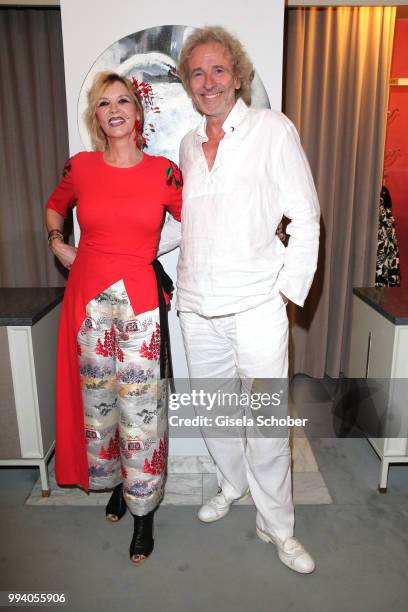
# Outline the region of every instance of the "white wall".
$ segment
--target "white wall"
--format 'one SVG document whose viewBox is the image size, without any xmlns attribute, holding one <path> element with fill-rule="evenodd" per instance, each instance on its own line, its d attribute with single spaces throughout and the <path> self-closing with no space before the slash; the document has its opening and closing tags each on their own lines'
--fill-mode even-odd
<svg viewBox="0 0 408 612">
<path fill-rule="evenodd" d="M 91 66 L 101 53 L 114 42 L 132 33 L 151 27 L 165 25 L 187 25 L 195 27 L 214 24 L 222 25 L 238 36 L 246 48 L 267 91 L 272 108 L 281 109 L 284 5 L 284 0 L 252 0 L 251 4 L 244 0 L 208 0 L 206 4 L 185 0 L 156 0 L 152 3 L 141 0 L 61 0 L 61 8 L 68 115 L 69 143 L 71 155 L 83 149 L 77 123 L 77 103 L 82 84 Z M 175 310 L 170 313 L 170 321 L 175 377 L 187 377 L 184 351 Z M 172 439 L 170 447 L 170 454 L 205 454 L 205 447 L 201 440 Z M 176 275 L 177 251 L 162 258 L 164 266 L 175 281 Z"/>
</svg>

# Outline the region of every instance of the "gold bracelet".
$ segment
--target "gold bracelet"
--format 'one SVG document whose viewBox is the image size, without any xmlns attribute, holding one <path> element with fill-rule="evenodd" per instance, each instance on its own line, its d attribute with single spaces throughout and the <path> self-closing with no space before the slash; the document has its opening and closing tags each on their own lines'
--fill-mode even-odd
<svg viewBox="0 0 408 612">
<path fill-rule="evenodd" d="M 52 241 L 57 238 L 59 238 L 63 243 L 64 241 L 64 237 L 61 231 L 56 229 L 52 230 L 48 233 L 48 246 L 51 247 Z"/>
</svg>

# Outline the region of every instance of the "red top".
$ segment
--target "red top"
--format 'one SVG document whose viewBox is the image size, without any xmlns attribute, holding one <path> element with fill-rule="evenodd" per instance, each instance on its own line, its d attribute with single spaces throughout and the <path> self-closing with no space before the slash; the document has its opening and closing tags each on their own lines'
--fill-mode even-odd
<svg viewBox="0 0 408 612">
<path fill-rule="evenodd" d="M 123 279 L 135 314 L 158 308 L 158 299 L 156 277 L 150 264 L 156 257 L 163 219 L 166 209 L 179 221 L 181 213 L 182 180 L 178 167 L 165 158 L 144 155 L 140 163 L 130 168 L 117 168 L 106 163 L 101 152 L 83 152 L 72 157 L 66 165 L 63 177 L 46 205 L 66 218 L 68 209 L 76 203 L 81 234 L 77 255 L 70 272 L 61 312 L 58 337 L 57 378 L 56 477 L 60 484 L 78 484 L 88 490 L 88 475 L 82 399 L 76 348 L 77 333 L 86 315 L 87 303 L 118 280 Z"/>
</svg>

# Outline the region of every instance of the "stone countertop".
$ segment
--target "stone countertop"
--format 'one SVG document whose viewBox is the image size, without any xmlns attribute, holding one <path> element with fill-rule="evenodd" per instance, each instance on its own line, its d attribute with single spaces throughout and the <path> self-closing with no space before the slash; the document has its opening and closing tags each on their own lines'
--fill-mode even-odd
<svg viewBox="0 0 408 612">
<path fill-rule="evenodd" d="M 369 305 L 386 318 L 396 325 L 408 325 L 408 289 L 397 287 L 362 287 L 353 289 L 353 293 Z"/>
<path fill-rule="evenodd" d="M 0 288 L 0 326 L 32 326 L 62 301 L 64 291 L 63 287 L 44 288 L 34 287 L 26 287 L 24 288 Z"/>
</svg>

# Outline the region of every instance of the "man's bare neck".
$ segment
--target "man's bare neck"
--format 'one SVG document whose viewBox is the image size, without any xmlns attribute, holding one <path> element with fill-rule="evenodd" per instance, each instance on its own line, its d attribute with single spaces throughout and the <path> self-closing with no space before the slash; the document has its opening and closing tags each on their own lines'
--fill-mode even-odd
<svg viewBox="0 0 408 612">
<path fill-rule="evenodd" d="M 224 132 L 222 127 L 225 121 L 225 117 L 207 117 L 206 130 L 207 135 L 210 140 L 219 140 L 224 137 Z"/>
</svg>

